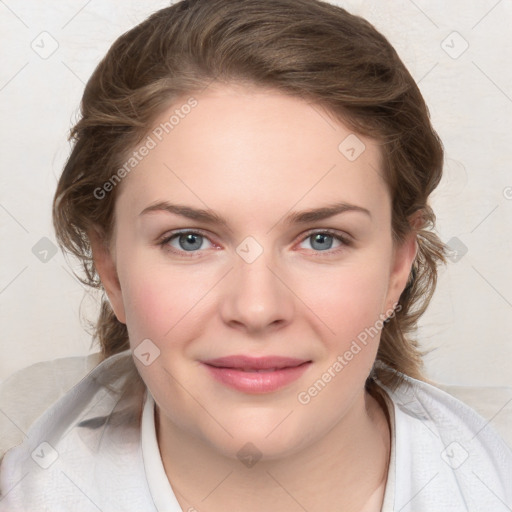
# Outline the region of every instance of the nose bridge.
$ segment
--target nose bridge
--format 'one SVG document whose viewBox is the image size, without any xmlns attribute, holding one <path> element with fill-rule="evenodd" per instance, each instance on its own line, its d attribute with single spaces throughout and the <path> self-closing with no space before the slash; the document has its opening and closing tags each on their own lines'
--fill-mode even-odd
<svg viewBox="0 0 512 512">
<path fill-rule="evenodd" d="M 272 324 L 281 323 L 289 321 L 293 308 L 291 294 L 285 285 L 271 247 L 266 247 L 252 236 L 248 236 L 236 248 L 237 257 L 235 261 L 233 270 L 230 274 L 230 282 L 228 294 L 221 309 L 225 321 L 244 325 L 249 330 L 263 329 Z"/>
</svg>

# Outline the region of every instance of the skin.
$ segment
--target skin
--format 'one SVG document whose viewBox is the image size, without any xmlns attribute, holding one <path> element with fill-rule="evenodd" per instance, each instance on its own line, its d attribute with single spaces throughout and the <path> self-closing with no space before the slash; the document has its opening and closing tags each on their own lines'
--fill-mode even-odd
<svg viewBox="0 0 512 512">
<path fill-rule="evenodd" d="M 355 161 L 349 161 L 337 147 L 353 131 L 317 106 L 273 90 L 237 85 L 213 85 L 195 96 L 199 104 L 123 179 L 116 202 L 114 235 L 109 250 L 103 248 L 95 231 L 90 233 L 95 263 L 117 318 L 127 325 L 132 349 L 149 338 L 161 353 L 148 367 L 133 358 L 156 403 L 157 436 L 165 470 L 183 510 L 218 511 L 380 511 L 386 481 L 391 432 L 381 406 L 364 391 L 364 384 L 377 355 L 380 332 L 306 405 L 299 403 L 297 394 L 308 389 L 348 349 L 357 335 L 389 314 L 406 285 L 417 248 L 413 231 L 399 247 L 393 244 L 391 232 L 391 199 L 381 175 L 381 153 L 377 142 L 358 135 L 367 147 Z M 214 380 L 199 361 L 233 354 L 284 355 L 313 361 L 302 377 L 276 392 L 256 395 L 233 390 Z M 162 211 L 138 215 L 148 206 L 160 200 L 213 210 L 226 219 L 229 227 L 208 224 Z M 368 209 L 372 217 L 354 210 L 302 225 L 285 225 L 281 219 L 292 211 L 318 208 L 340 200 Z M 176 237 L 166 244 L 180 253 L 173 253 L 158 244 L 161 237 L 181 229 L 201 230 L 198 250 L 186 252 L 187 241 Z M 253 237 L 264 251 L 253 263 L 247 263 L 235 250 L 247 236 Z M 308 232 L 330 229 L 353 240 L 349 246 L 328 237 L 325 251 Z M 239 450 L 250 441 L 263 456 L 253 467 L 247 467 L 236 457 Z M 154 124 L 165 121 L 189 96 L 178 99 Z"/>
</svg>

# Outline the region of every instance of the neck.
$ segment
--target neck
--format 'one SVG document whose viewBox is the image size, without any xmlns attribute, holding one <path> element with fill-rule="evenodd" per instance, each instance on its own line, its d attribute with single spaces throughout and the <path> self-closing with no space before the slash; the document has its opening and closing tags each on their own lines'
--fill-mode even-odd
<svg viewBox="0 0 512 512">
<path fill-rule="evenodd" d="M 206 510 L 210 512 L 233 510 L 243 512 L 295 510 L 311 512 L 337 510 L 367 512 L 380 511 L 387 477 L 390 449 L 390 431 L 386 414 L 377 400 L 363 391 L 343 418 L 318 441 L 286 458 L 269 460 L 260 459 L 253 467 L 245 467 L 239 460 L 224 456 L 202 440 L 173 424 L 160 414 L 157 407 L 156 421 L 157 435 L 164 468 L 178 500 L 183 510 Z"/>
</svg>

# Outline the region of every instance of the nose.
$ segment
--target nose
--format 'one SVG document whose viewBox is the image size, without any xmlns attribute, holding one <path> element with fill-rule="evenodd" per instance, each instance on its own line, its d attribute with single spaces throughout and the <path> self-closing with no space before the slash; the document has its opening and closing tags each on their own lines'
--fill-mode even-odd
<svg viewBox="0 0 512 512">
<path fill-rule="evenodd" d="M 225 324 L 251 335 L 259 335 L 282 328 L 290 323 L 294 312 L 294 294 L 287 284 L 286 274 L 271 256 L 271 251 L 264 250 L 254 261 L 247 260 L 236 255 L 234 267 L 225 280 L 220 313 Z"/>
</svg>

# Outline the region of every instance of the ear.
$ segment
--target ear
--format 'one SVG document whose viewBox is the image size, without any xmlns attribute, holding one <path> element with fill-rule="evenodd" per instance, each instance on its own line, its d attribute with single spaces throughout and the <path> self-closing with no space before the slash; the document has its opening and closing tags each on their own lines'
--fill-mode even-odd
<svg viewBox="0 0 512 512">
<path fill-rule="evenodd" d="M 412 229 L 406 236 L 402 242 L 394 247 L 389 280 L 388 293 L 386 299 L 386 311 L 392 310 L 398 301 L 407 284 L 418 250 L 417 235 L 417 229 L 422 222 L 421 211 L 417 211 L 409 220 Z"/>
<path fill-rule="evenodd" d="M 120 283 L 115 265 L 114 257 L 110 248 L 107 247 L 104 241 L 104 237 L 100 232 L 93 228 L 87 232 L 89 238 L 93 255 L 93 260 L 96 271 L 97 271 L 107 295 L 110 303 L 119 322 L 126 324 L 126 318 Z"/>
</svg>

